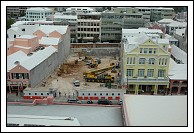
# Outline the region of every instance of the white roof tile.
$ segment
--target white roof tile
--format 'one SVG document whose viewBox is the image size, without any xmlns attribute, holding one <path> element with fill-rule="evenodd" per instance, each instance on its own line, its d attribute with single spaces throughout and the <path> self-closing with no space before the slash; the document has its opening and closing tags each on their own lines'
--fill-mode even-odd
<svg viewBox="0 0 194 133">
<path fill-rule="evenodd" d="M 54 31 L 56 31 L 60 33 L 61 34 L 65 34 L 67 30 L 67 27 L 69 26 L 63 26 L 49 25 L 40 25 L 39 30 L 43 31 L 44 33 L 48 34 Z"/>
</svg>

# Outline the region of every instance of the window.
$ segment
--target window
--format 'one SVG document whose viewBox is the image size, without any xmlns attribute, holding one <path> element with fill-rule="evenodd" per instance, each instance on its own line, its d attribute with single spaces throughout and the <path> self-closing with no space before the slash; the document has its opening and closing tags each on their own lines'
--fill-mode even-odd
<svg viewBox="0 0 194 133">
<path fill-rule="evenodd" d="M 19 79 L 23 79 L 23 77 L 21 73 L 18 74 L 19 78 Z"/>
<path fill-rule="evenodd" d="M 102 95 L 102 93 L 99 94 Z"/>
<path fill-rule="evenodd" d="M 105 94 L 108 96 L 108 93 Z"/>
<path fill-rule="evenodd" d="M 145 64 L 145 58 L 140 58 L 139 60 L 139 64 Z"/>
<path fill-rule="evenodd" d="M 127 57 L 127 64 L 129 64 L 129 57 Z"/>
<path fill-rule="evenodd" d="M 93 94 L 96 96 L 96 93 Z"/>
<path fill-rule="evenodd" d="M 16 38 L 16 35 L 14 35 L 14 38 Z"/>
<path fill-rule="evenodd" d="M 84 93 L 81 94 L 84 96 Z"/>
<path fill-rule="evenodd" d="M 154 64 L 155 60 L 154 58 L 150 58 L 149 60 L 149 64 Z"/>
<path fill-rule="evenodd" d="M 135 56 L 133 59 L 133 64 L 135 64 Z"/>
<path fill-rule="evenodd" d="M 130 64 L 132 64 L 132 56 L 130 59 Z"/>
<path fill-rule="evenodd" d="M 29 77 L 28 73 L 24 73 L 24 79 L 29 79 Z"/>
<path fill-rule="evenodd" d="M 154 48 L 149 48 L 149 54 L 151 54 L 153 49 Z"/>
<path fill-rule="evenodd" d="M 147 53 L 148 52 L 148 48 L 144 48 L 144 53 Z"/>
<path fill-rule="evenodd" d="M 165 60 L 165 65 L 167 65 L 167 57 Z"/>
<path fill-rule="evenodd" d="M 156 54 L 156 48 L 154 48 L 154 54 Z"/>
<path fill-rule="evenodd" d="M 49 93 L 46 94 L 49 95 Z"/>
<path fill-rule="evenodd" d="M 12 78 L 15 79 L 16 79 L 16 73 L 12 73 Z"/>
<path fill-rule="evenodd" d="M 159 60 L 159 65 L 161 65 L 161 57 Z"/>
<path fill-rule="evenodd" d="M 40 94 L 43 95 L 43 93 Z"/>
<path fill-rule="evenodd" d="M 34 94 L 37 95 L 37 93 Z"/>
<path fill-rule="evenodd" d="M 128 76 L 132 77 L 133 75 L 133 69 L 127 69 L 127 76 Z"/>
<path fill-rule="evenodd" d="M 111 94 L 114 95 L 114 93 Z"/>
<path fill-rule="evenodd" d="M 120 93 L 117 94 L 120 95 Z"/>
<path fill-rule="evenodd" d="M 162 60 L 162 65 L 164 65 L 164 57 Z"/>
<path fill-rule="evenodd" d="M 90 95 L 90 93 L 87 94 Z"/>
<path fill-rule="evenodd" d="M 158 77 L 164 77 L 165 70 L 158 70 Z"/>
<path fill-rule="evenodd" d="M 138 69 L 138 77 L 144 77 L 144 69 Z"/>
<path fill-rule="evenodd" d="M 28 94 L 31 95 L 31 93 Z"/>
<path fill-rule="evenodd" d="M 148 69 L 147 76 L 149 77 L 153 77 L 154 71 L 154 69 Z"/>
</svg>

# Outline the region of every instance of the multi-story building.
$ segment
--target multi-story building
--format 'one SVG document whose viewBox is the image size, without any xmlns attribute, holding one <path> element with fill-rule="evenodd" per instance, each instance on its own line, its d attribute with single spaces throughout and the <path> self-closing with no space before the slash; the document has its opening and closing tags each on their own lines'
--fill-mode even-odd
<svg viewBox="0 0 194 133">
<path fill-rule="evenodd" d="M 7 9 L 7 17 L 9 17 L 16 18 L 21 16 L 25 16 L 26 9 L 29 7 L 21 7 L 11 6 L 13 7 L 8 6 Z"/>
<path fill-rule="evenodd" d="M 99 41 L 100 37 L 100 23 L 101 13 L 96 12 L 93 12 L 89 13 L 82 13 L 78 14 L 77 19 L 77 36 L 78 42 L 95 42 Z"/>
<path fill-rule="evenodd" d="M 28 87 L 26 86 L 34 87 L 40 83 L 46 78 L 60 65 L 65 62 L 69 54 L 70 50 L 70 28 L 67 26 L 42 25 L 39 26 L 35 25 L 25 25 L 25 29 L 34 29 L 32 33 L 26 32 L 26 35 L 19 35 L 19 37 L 11 38 L 14 40 L 9 42 L 9 46 L 7 51 L 8 55 L 7 57 L 8 61 L 7 68 L 7 90 L 18 90 L 23 89 L 20 87 Z M 22 30 L 18 28 L 19 31 Z"/>
<path fill-rule="evenodd" d="M 26 11 L 26 19 L 24 20 L 29 21 L 33 21 L 46 19 L 47 16 L 49 16 L 53 14 L 53 10 L 48 8 L 34 7 L 30 8 L 29 7 Z"/>
<path fill-rule="evenodd" d="M 122 84 L 126 86 L 128 91 L 131 93 L 133 93 L 137 94 L 143 91 L 143 92 L 147 92 L 156 94 L 161 91 L 158 90 L 164 90 L 169 87 L 168 70 L 170 57 L 169 52 L 163 49 L 164 44 L 163 43 L 161 47 L 157 42 L 153 40 L 144 33 L 142 32 L 137 33 L 139 34 L 124 35 L 131 29 L 123 29 L 122 32 L 123 32 L 123 36 L 121 48 L 121 57 L 122 61 L 121 65 L 122 73 Z"/>
<path fill-rule="evenodd" d="M 138 8 L 138 11 L 143 14 L 144 23 L 146 23 L 150 22 L 151 12 L 151 8 L 141 7 L 135 7 Z"/>
<path fill-rule="evenodd" d="M 187 24 L 187 22 L 182 22 L 174 21 L 168 24 L 166 24 L 166 33 L 171 35 L 175 33 L 174 32 L 178 29 L 182 29 L 186 28 Z"/>
<path fill-rule="evenodd" d="M 74 15 L 81 13 L 89 13 L 94 12 L 96 11 L 92 8 L 86 7 L 70 7 L 68 8 L 67 8 L 64 14 L 71 15 L 69 14 Z"/>
<path fill-rule="evenodd" d="M 142 17 L 142 13 L 138 13 L 138 9 L 134 8 L 112 8 L 112 11 L 108 11 L 102 12 L 101 17 L 101 42 L 120 42 L 121 40 L 122 28 L 127 29 L 138 28 L 143 26 L 144 22 Z"/>
<path fill-rule="evenodd" d="M 61 25 L 69 25 L 71 30 L 71 42 L 77 42 L 77 37 L 76 39 L 77 33 L 77 15 L 65 15 L 62 13 L 55 13 L 54 15 L 47 17 L 47 20 L 50 21 L 54 21 L 54 24 Z"/>
<path fill-rule="evenodd" d="M 160 8 L 156 7 L 151 7 L 151 18 L 150 18 L 152 22 L 161 20 L 162 19 L 173 19 L 175 17 L 175 13 L 173 8 L 168 8 L 158 7 Z M 150 9 L 149 7 L 148 9 Z"/>
</svg>

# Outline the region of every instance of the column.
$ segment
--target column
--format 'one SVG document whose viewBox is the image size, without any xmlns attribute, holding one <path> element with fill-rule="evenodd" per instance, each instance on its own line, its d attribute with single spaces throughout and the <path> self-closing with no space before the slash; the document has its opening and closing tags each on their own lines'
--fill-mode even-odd
<svg viewBox="0 0 194 133">
<path fill-rule="evenodd" d="M 158 90 L 158 85 L 154 85 L 154 95 L 156 95 Z"/>
<path fill-rule="evenodd" d="M 170 88 L 170 94 L 172 94 L 172 86 L 173 82 L 174 81 L 170 80 L 170 85 L 169 90 Z"/>
<path fill-rule="evenodd" d="M 138 95 L 139 86 L 140 85 L 136 84 L 135 89 L 135 94 Z"/>
<path fill-rule="evenodd" d="M 179 81 L 178 90 L 178 94 L 180 95 L 182 83 L 182 81 Z"/>
</svg>

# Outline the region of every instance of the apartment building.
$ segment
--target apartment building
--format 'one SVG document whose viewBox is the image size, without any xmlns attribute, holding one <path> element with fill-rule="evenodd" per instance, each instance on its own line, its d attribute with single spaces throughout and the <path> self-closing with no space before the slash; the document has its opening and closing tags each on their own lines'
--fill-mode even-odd
<svg viewBox="0 0 194 133">
<path fill-rule="evenodd" d="M 145 33 L 141 32 L 134 34 L 129 34 L 126 36 L 125 34 L 131 30 L 129 29 L 123 29 L 122 32 L 123 35 L 121 49 L 121 57 L 122 61 L 121 65 L 122 73 L 122 84 L 125 85 L 129 93 L 133 93 L 137 94 L 143 92 L 156 94 L 169 87 L 168 71 L 169 65 L 170 55 L 168 51 L 163 48 L 164 43 L 160 43 L 163 45 L 158 44 L 157 40 L 154 40 L 147 36 Z"/>
<path fill-rule="evenodd" d="M 70 7 L 68 8 L 67 8 L 65 12 L 64 13 L 64 14 L 71 15 L 75 15 L 81 13 L 89 13 L 94 12 L 96 11 L 92 8 L 86 7 Z"/>
<path fill-rule="evenodd" d="M 101 42 L 106 42 L 117 43 L 121 41 L 122 32 L 122 28 L 127 29 L 133 29 L 138 28 L 143 26 L 144 22 L 142 17 L 142 13 L 138 13 L 138 9 L 134 8 L 126 8 L 120 7 L 122 8 L 112 8 L 112 11 L 106 11 L 102 12 L 101 17 L 101 23 L 100 21 L 101 29 Z"/>
<path fill-rule="evenodd" d="M 151 7 L 150 9 L 145 7 L 135 7 L 139 10 L 137 11 L 143 14 L 144 23 L 146 23 L 150 22 L 151 18 L 150 20 L 151 16 Z"/>
<path fill-rule="evenodd" d="M 26 16 L 25 20 L 28 21 L 33 21 L 46 19 L 46 17 L 52 15 L 53 14 L 53 10 L 49 8 L 39 7 L 31 7 L 33 8 L 29 8 L 26 10 L 26 14 L 25 18 Z"/>
<path fill-rule="evenodd" d="M 78 14 L 77 19 L 77 36 L 78 42 L 95 42 L 99 41 L 100 37 L 100 23 L 101 13 L 96 12 L 93 12 L 89 13 L 84 13 Z"/>
<path fill-rule="evenodd" d="M 33 87 L 38 85 L 46 78 L 60 65 L 65 62 L 69 54 L 70 48 L 70 28 L 67 26 L 41 25 L 37 27 L 37 25 L 24 25 L 28 29 L 32 28 L 37 30 L 31 30 L 34 31 L 30 33 L 26 33 L 26 35 L 19 35 L 19 37 L 13 38 L 12 37 L 13 41 L 9 41 L 9 46 L 7 49 L 8 56 L 7 57 L 7 84 L 7 90 L 12 91 L 18 91 L 28 86 Z"/>
<path fill-rule="evenodd" d="M 22 7 L 10 6 L 12 7 L 8 6 L 7 9 L 7 17 L 10 18 L 8 17 L 17 18 L 21 16 L 24 16 L 28 7 Z"/>
</svg>

